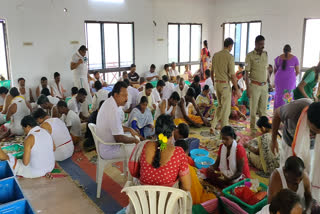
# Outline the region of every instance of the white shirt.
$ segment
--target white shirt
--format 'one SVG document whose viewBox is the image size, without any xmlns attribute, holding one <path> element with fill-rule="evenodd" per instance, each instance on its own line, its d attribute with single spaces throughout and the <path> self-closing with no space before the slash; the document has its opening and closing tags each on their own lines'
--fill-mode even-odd
<svg viewBox="0 0 320 214">
<path fill-rule="evenodd" d="M 173 92 L 174 92 L 175 88 L 174 84 L 169 82 L 166 82 L 162 92 L 162 99 L 169 99 Z"/>
<path fill-rule="evenodd" d="M 20 86 L 19 89 L 20 95 L 24 97 L 26 102 L 30 102 L 30 89 L 26 87 L 25 88 L 25 94 L 22 94 L 20 90 Z"/>
<path fill-rule="evenodd" d="M 157 89 L 158 88 L 153 88 L 152 93 L 153 103 L 156 104 L 160 103 L 161 102 L 161 98 L 160 94 Z"/>
<path fill-rule="evenodd" d="M 82 59 L 83 61 L 83 63 L 79 64 L 77 68 L 73 70 L 73 73 L 74 77 L 87 77 L 88 70 L 87 63 L 86 57 L 82 57 L 78 51 L 72 56 L 72 62 L 74 63 L 78 63 L 79 59 Z"/>
<path fill-rule="evenodd" d="M 4 98 L 0 97 L 0 106 L 3 106 L 4 104 Z"/>
<path fill-rule="evenodd" d="M 238 80 L 238 84 L 240 87 L 240 89 L 244 90 L 242 91 L 246 90 L 246 85 L 244 80 L 243 77 Z"/>
<path fill-rule="evenodd" d="M 149 81 L 155 81 L 158 79 L 155 77 L 153 76 L 158 76 L 158 73 L 156 72 L 151 73 L 149 70 L 148 72 L 147 72 L 145 77 L 147 78 L 152 77 L 154 77 L 154 78 Z"/>
<path fill-rule="evenodd" d="M 55 81 L 52 81 L 50 85 L 51 89 L 52 89 L 53 95 L 54 97 L 58 97 L 63 98 L 64 92 L 65 92 L 63 87 L 60 81 L 58 86 Z"/>
<path fill-rule="evenodd" d="M 109 98 L 108 97 L 109 92 L 103 89 L 100 89 L 99 91 L 94 94 L 93 99 L 92 110 L 94 111 L 98 109 L 101 101 L 104 101 Z"/>
<path fill-rule="evenodd" d="M 78 115 L 80 114 L 81 110 L 81 103 L 78 103 L 76 99 L 76 96 L 73 97 L 69 100 L 67 104 L 69 109 L 70 110 L 71 110 Z"/>
<path fill-rule="evenodd" d="M 268 204 L 262 208 L 263 209 L 256 214 L 268 214 L 271 212 L 269 210 L 270 204 Z"/>
<path fill-rule="evenodd" d="M 124 135 L 124 130 L 123 130 L 121 118 L 119 112 L 119 108 L 114 98 L 111 95 L 111 97 L 107 99 L 101 107 L 98 113 L 97 118 L 96 127 L 97 136 L 101 138 L 104 142 L 113 143 L 117 142 L 116 141 L 114 137 L 116 135 Z"/>
<path fill-rule="evenodd" d="M 170 69 L 169 73 L 170 77 L 174 77 L 179 76 L 179 72 L 176 70 Z"/>
<path fill-rule="evenodd" d="M 53 97 L 50 95 L 46 97 L 48 98 L 48 99 L 51 104 L 56 105 L 57 105 L 57 103 L 61 100 L 55 97 Z"/>
<path fill-rule="evenodd" d="M 212 77 L 210 77 L 206 79 L 205 84 L 206 85 L 208 85 L 210 90 L 211 94 L 215 93 L 215 91 L 212 79 L 210 78 Z"/>
<path fill-rule="evenodd" d="M 159 76 L 162 81 L 162 77 L 165 75 L 169 77 L 167 78 L 170 78 L 170 73 L 169 71 L 167 75 L 166 69 L 165 71 L 164 69 L 160 72 Z"/>
<path fill-rule="evenodd" d="M 128 94 L 130 94 L 131 100 L 131 105 L 132 107 L 136 107 L 138 104 L 138 99 L 139 93 L 140 93 L 138 89 L 134 88 L 135 87 L 128 86 L 127 91 L 128 89 Z"/>
<path fill-rule="evenodd" d="M 187 92 L 189 88 L 189 86 L 185 84 L 183 90 L 181 91 L 179 86 L 178 84 L 175 88 L 175 91 L 179 94 L 180 98 L 183 97 L 185 97 Z"/>
<path fill-rule="evenodd" d="M 65 122 L 67 127 L 71 127 L 70 132 L 73 136 L 80 137 L 81 135 L 81 121 L 79 117 L 76 113 L 71 110 L 69 110 L 69 111 L 65 118 Z"/>
</svg>

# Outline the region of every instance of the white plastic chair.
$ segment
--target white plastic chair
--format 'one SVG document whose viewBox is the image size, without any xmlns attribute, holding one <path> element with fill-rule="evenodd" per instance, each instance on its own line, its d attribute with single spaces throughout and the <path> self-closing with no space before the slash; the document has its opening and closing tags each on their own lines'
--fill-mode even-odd
<svg viewBox="0 0 320 214">
<path fill-rule="evenodd" d="M 92 134 L 95 143 L 97 154 L 97 160 L 96 173 L 97 193 L 96 197 L 100 199 L 101 192 L 101 188 L 103 176 L 104 169 L 106 165 L 121 161 L 123 161 L 123 165 L 124 175 L 128 174 L 127 173 L 127 162 L 128 158 L 126 154 L 125 148 L 125 144 L 121 143 L 107 143 L 100 139 L 96 134 L 96 125 L 92 123 L 91 122 L 88 126 Z M 105 144 L 103 145 L 113 146 L 115 145 L 120 146 L 120 149 L 124 156 L 124 158 L 122 158 L 107 160 L 101 158 L 99 148 L 99 144 Z"/>
<path fill-rule="evenodd" d="M 160 186 L 149 185 L 131 186 L 132 182 L 128 181 L 124 187 L 121 192 L 126 192 L 133 206 L 135 213 L 140 214 L 187 214 L 187 200 L 188 194 L 184 191 L 176 188 Z"/>
</svg>

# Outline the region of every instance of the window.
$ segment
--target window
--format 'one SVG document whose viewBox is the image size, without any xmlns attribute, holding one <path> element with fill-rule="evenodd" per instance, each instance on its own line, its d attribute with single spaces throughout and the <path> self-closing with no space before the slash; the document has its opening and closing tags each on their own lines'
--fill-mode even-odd
<svg viewBox="0 0 320 214">
<path fill-rule="evenodd" d="M 90 73 L 97 70 L 104 74 L 105 80 L 109 83 L 114 83 L 120 75 L 120 71 L 130 70 L 130 65 L 134 63 L 134 25 L 132 22 L 128 23 L 116 22 L 105 22 L 85 21 L 86 28 L 86 32 L 88 52 L 88 64 Z M 105 75 L 107 74 L 104 73 L 114 73 Z"/>
<path fill-rule="evenodd" d="M 319 39 L 320 29 L 320 19 L 307 19 L 305 20 L 304 31 L 304 41 L 303 56 L 303 60 L 302 67 L 304 68 L 308 68 L 314 66 L 318 64 L 320 59 L 320 43 Z"/>
<path fill-rule="evenodd" d="M 184 71 L 183 65 L 187 64 L 194 65 L 190 67 L 196 69 L 200 64 L 200 59 L 202 35 L 202 24 L 186 24 L 168 23 L 168 59 L 169 63 L 176 62 L 178 66 L 180 72 Z M 192 72 L 196 72 L 193 69 Z"/>
<path fill-rule="evenodd" d="M 0 75 L 4 77 L 4 78 L 8 80 L 10 76 L 9 77 L 8 60 L 8 56 L 7 41 L 6 30 L 6 26 L 5 21 L 0 19 Z"/>
<path fill-rule="evenodd" d="M 234 45 L 233 49 L 231 53 L 234 57 L 236 63 L 245 62 L 245 58 L 247 54 L 253 50 L 254 50 L 255 44 L 255 37 L 261 34 L 261 21 L 252 21 L 252 22 L 230 23 L 224 23 L 223 25 L 224 39 L 228 38 L 229 37 L 233 39 L 234 41 Z"/>
</svg>

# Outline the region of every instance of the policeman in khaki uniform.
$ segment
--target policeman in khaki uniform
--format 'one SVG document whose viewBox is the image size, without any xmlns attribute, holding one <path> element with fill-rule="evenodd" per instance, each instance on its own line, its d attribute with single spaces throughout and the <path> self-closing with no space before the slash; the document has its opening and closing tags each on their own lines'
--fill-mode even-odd
<svg viewBox="0 0 320 214">
<path fill-rule="evenodd" d="M 230 85 L 230 79 L 235 88 L 239 97 L 241 96 L 237 83 L 237 79 L 235 75 L 235 66 L 234 57 L 230 53 L 233 47 L 234 42 L 231 38 L 227 38 L 224 42 L 224 49 L 221 51 L 214 54 L 212 61 L 212 68 L 211 77 L 215 84 L 216 93 L 218 101 L 218 106 L 212 125 L 212 129 L 215 129 L 220 119 L 222 127 L 228 125 L 229 121 L 229 117 L 231 112 L 231 103 L 232 91 Z"/>
<path fill-rule="evenodd" d="M 265 38 L 261 35 L 256 37 L 255 44 L 255 50 L 247 54 L 246 59 L 246 76 L 247 94 L 250 101 L 250 127 L 252 131 L 256 131 L 256 115 L 258 112 L 259 117 L 267 115 L 267 103 L 269 94 L 268 93 L 267 75 L 268 57 L 267 52 L 263 51 L 265 42 Z"/>
</svg>

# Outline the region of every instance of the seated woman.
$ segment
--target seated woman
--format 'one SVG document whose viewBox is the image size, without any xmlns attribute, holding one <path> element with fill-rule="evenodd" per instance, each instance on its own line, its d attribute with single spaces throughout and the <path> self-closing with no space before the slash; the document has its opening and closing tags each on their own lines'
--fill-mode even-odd
<svg viewBox="0 0 320 214">
<path fill-rule="evenodd" d="M 74 147 L 72 139 L 68 129 L 63 121 L 58 118 L 52 118 L 42 109 L 40 108 L 33 113 L 33 116 L 38 123 L 39 124 L 41 124 L 41 128 L 42 128 L 48 131 L 52 138 L 54 143 L 54 152 L 55 160 L 57 161 L 61 161 L 65 160 L 73 155 L 74 149 Z"/>
<path fill-rule="evenodd" d="M 153 134 L 154 136 L 154 128 L 153 123 L 154 125 L 152 114 L 150 110 L 148 108 L 148 100 L 146 96 L 143 96 L 140 101 L 139 105 L 132 110 L 130 114 L 128 119 L 127 126 L 132 128 L 138 132 L 143 138 L 147 138 L 152 136 Z"/>
<path fill-rule="evenodd" d="M 232 88 L 232 94 L 231 105 L 232 107 L 231 112 L 230 119 L 238 121 L 241 117 L 244 120 L 246 120 L 246 107 L 242 106 L 239 106 L 238 102 L 238 98 L 237 93 L 234 86 Z M 240 109 L 241 107 L 241 111 Z"/>
<path fill-rule="evenodd" d="M 160 115 L 164 114 L 172 116 L 172 118 L 174 118 L 176 110 L 177 103 L 180 101 L 180 97 L 178 93 L 177 92 L 173 92 L 170 97 L 169 99 L 163 99 L 159 105 L 157 107 L 155 112 L 154 119 L 157 120 L 157 119 Z"/>
<path fill-rule="evenodd" d="M 197 104 L 202 115 L 206 118 L 211 118 L 211 120 L 214 116 L 215 109 L 216 109 L 214 104 L 213 103 L 213 99 L 210 93 L 210 87 L 207 85 L 206 84 L 203 88 L 202 93 L 198 96 L 196 100 L 196 104 Z"/>
<path fill-rule="evenodd" d="M 194 166 L 194 162 L 193 161 L 188 155 L 189 148 L 188 143 L 184 140 L 179 140 L 175 142 L 175 146 L 180 147 L 184 150 L 187 156 L 189 162 L 189 168 L 191 179 L 191 187 L 190 191 L 192 198 L 193 205 L 194 204 L 200 204 L 209 200 L 217 198 L 216 197 L 214 194 L 206 192 L 201 184 L 197 175 L 197 170 Z"/>
<path fill-rule="evenodd" d="M 269 175 L 274 171 L 274 169 L 278 168 L 280 163 L 280 159 L 278 154 L 275 156 L 272 152 L 269 145 L 272 139 L 272 124 L 270 123 L 268 118 L 264 116 L 262 116 L 257 122 L 258 127 L 262 133 L 262 135 L 257 137 L 252 140 L 246 145 L 247 149 L 247 155 L 250 162 L 253 166 L 260 170 Z"/>
<path fill-rule="evenodd" d="M 242 145 L 237 143 L 235 140 L 237 136 L 236 135 L 232 127 L 228 126 L 224 126 L 221 131 L 222 143 L 219 149 L 218 156 L 214 165 L 209 168 L 207 174 L 207 178 L 210 183 L 217 186 L 222 189 L 245 178 L 250 178 L 250 174 L 247 156 L 246 157 L 246 152 Z"/>
<path fill-rule="evenodd" d="M 209 122 L 204 118 L 199 109 L 197 104 L 196 103 L 194 98 L 195 96 L 195 91 L 194 89 L 190 87 L 187 92 L 186 96 L 181 98 L 181 99 L 176 110 L 175 120 L 174 121 L 177 126 L 181 123 L 186 123 L 192 126 L 199 128 L 203 125 L 209 127 L 211 126 Z M 188 110 L 188 108 L 189 104 L 192 104 L 197 113 L 197 115 L 190 114 Z"/>
<path fill-rule="evenodd" d="M 10 166 L 14 169 L 14 173 L 19 176 L 22 176 L 26 178 L 34 178 L 41 177 L 49 173 L 54 169 L 55 163 L 54 151 L 53 145 L 53 141 L 49 133 L 45 130 L 39 127 L 37 123 L 33 117 L 29 115 L 24 117 L 21 121 L 21 125 L 23 128 L 24 132 L 27 136 L 24 141 L 24 154 L 22 160 L 18 160 L 10 154 L 6 154 L 1 148 L 0 151 L 0 160 L 8 160 Z"/>
</svg>

